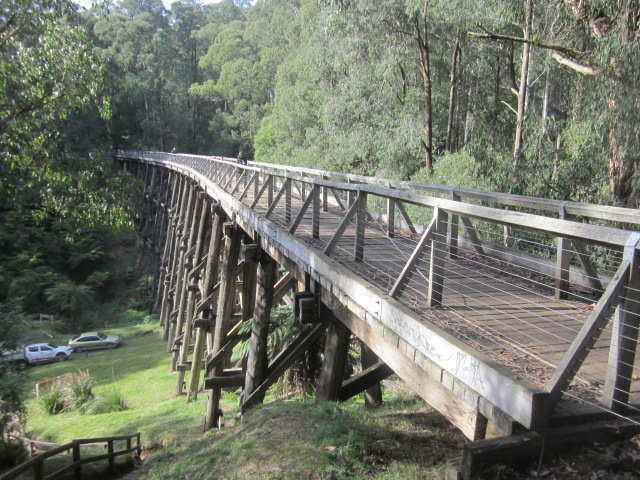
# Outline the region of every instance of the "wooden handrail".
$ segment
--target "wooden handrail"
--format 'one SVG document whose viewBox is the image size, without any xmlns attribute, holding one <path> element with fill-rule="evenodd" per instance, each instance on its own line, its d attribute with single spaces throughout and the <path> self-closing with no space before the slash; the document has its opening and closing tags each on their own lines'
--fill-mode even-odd
<svg viewBox="0 0 640 480">
<path fill-rule="evenodd" d="M 53 480 L 74 469 L 74 479 L 82 480 L 82 465 L 102 460 L 109 460 L 109 472 L 114 474 L 115 458 L 119 456 L 135 452 L 140 456 L 141 451 L 140 432 L 134 434 L 106 437 L 79 439 L 73 440 L 66 444 L 56 446 L 50 450 L 41 453 L 5 473 L 0 476 L 0 480 L 11 480 L 16 478 L 22 473 L 32 470 L 34 480 Z M 46 459 L 71 450 L 73 455 L 73 463 L 49 475 L 44 475 L 44 463 Z M 81 458 L 80 446 L 106 447 L 109 453 Z M 115 441 L 126 441 L 127 448 L 115 451 L 113 447 Z M 51 446 L 55 445 L 45 442 L 41 442 L 25 439 L 20 439 L 30 443 Z M 136 444 L 132 446 L 131 441 L 136 438 Z M 95 445 L 103 442 L 105 445 Z"/>
<path fill-rule="evenodd" d="M 539 215 L 507 210 L 429 196 L 421 193 L 417 193 L 369 184 L 352 184 L 317 178 L 310 179 L 291 173 L 263 170 L 263 173 L 275 175 L 285 179 L 303 181 L 337 190 L 366 193 L 379 197 L 430 208 L 437 207 L 451 215 L 456 215 L 484 220 L 497 224 L 537 231 L 552 235 L 571 239 L 584 240 L 590 243 L 601 245 L 621 251 L 626 244 L 630 232 L 621 229 L 599 225 L 593 225 L 546 217 L 543 224 Z M 200 181 L 201 185 L 214 187 L 214 182 L 199 173 L 193 173 L 188 166 L 172 163 L 170 158 L 162 158 L 170 155 L 151 152 L 125 152 L 130 156 L 137 153 L 141 160 L 163 163 L 168 167 Z M 615 210 L 618 216 L 627 213 L 625 219 L 609 217 L 607 219 L 613 221 L 622 221 L 640 225 L 640 210 L 615 207 L 607 207 Z M 594 214 L 604 206 L 583 204 L 575 204 L 580 206 L 581 216 L 593 210 L 594 218 L 602 218 Z M 487 195 L 485 200 L 497 202 L 505 194 L 494 194 L 483 192 Z M 534 204 L 521 204 L 527 208 L 534 208 Z M 559 202 L 567 208 L 568 202 Z M 197 156 L 182 156 L 197 159 Z"/>
<path fill-rule="evenodd" d="M 333 172 L 301 167 L 287 166 L 261 162 L 252 162 L 249 166 L 240 168 L 250 169 L 254 167 L 269 170 L 279 170 L 283 173 L 298 174 L 329 180 L 333 179 L 343 183 L 366 184 L 380 187 L 442 195 L 449 199 L 454 195 L 462 200 L 468 199 L 499 204 L 505 206 L 519 207 L 544 212 L 562 213 L 563 209 L 567 215 L 640 225 L 640 212 L 636 209 L 622 207 L 591 204 L 493 192 L 475 189 L 380 178 L 347 173 Z M 172 158 L 189 157 L 235 163 L 235 159 L 213 156 L 187 155 L 156 152 L 136 152 L 171 161 Z"/>
</svg>

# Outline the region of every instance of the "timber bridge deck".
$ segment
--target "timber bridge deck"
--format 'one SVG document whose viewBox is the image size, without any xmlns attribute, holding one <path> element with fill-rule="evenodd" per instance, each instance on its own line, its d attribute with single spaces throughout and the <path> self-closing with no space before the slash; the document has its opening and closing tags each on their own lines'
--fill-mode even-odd
<svg viewBox="0 0 640 480">
<path fill-rule="evenodd" d="M 638 425 L 639 394 L 637 352 L 639 316 L 638 250 L 640 214 L 638 210 L 548 200 L 258 163 L 243 167 L 226 158 L 147 152 L 118 151 L 113 159 L 144 182 L 148 205 L 139 226 L 158 252 L 157 302 L 177 377 L 176 394 L 186 388 L 189 401 L 195 399 L 203 380 L 208 396 L 207 428 L 217 425 L 220 388 L 243 387 L 243 409 L 262 400 L 266 391 L 299 355 L 326 332 L 324 362 L 317 389 L 317 400 L 344 399 L 367 390 L 375 399 L 380 381 L 394 372 L 472 440 L 508 435 L 521 428 L 540 431 L 550 427 L 560 405 L 580 404 Z M 295 315 L 307 327 L 300 336 L 269 362 L 265 345 L 271 308 L 283 301 L 292 290 Z M 253 317 L 250 354 L 242 370 L 226 369 L 226 360 L 239 338 L 239 324 Z M 351 334 L 361 341 L 362 371 L 352 378 L 344 379 L 345 360 Z"/>
</svg>

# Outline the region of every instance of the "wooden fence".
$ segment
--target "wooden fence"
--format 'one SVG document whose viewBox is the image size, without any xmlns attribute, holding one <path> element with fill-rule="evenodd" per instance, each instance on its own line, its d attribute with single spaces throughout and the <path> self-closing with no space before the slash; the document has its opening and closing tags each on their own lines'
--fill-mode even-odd
<svg viewBox="0 0 640 480">
<path fill-rule="evenodd" d="M 83 439 L 77 439 L 63 445 L 58 445 L 30 440 L 26 440 L 29 446 L 30 454 L 34 457 L 0 476 L 0 480 L 11 480 L 16 478 L 24 472 L 33 471 L 33 480 L 52 480 L 61 478 L 69 472 L 73 472 L 73 478 L 77 480 L 83 480 L 82 466 L 88 464 L 104 460 L 108 460 L 108 471 L 110 475 L 115 475 L 115 467 L 116 457 L 134 453 L 139 457 L 141 452 L 140 433 L 128 435 Z M 45 474 L 45 460 L 66 452 L 70 452 L 72 456 L 72 463 L 49 474 Z M 105 454 L 82 457 L 80 449 L 84 446 L 99 447 L 106 448 L 107 452 Z M 115 451 L 115 442 L 126 442 L 126 448 Z M 47 449 L 41 453 L 35 454 L 36 450 Z M 135 438 L 135 444 L 132 443 Z"/>
</svg>

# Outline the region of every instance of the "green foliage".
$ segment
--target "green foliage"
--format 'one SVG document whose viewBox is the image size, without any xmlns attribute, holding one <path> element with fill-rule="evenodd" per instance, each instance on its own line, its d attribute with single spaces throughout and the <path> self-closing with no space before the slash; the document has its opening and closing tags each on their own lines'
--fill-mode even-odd
<svg viewBox="0 0 640 480">
<path fill-rule="evenodd" d="M 61 386 L 56 383 L 41 391 L 39 401 L 41 410 L 45 413 L 51 415 L 62 413 L 65 409 L 65 403 L 63 399 L 63 392 Z"/>
<path fill-rule="evenodd" d="M 118 390 L 115 389 L 97 394 L 85 404 L 83 409 L 85 414 L 90 415 L 112 413 L 127 410 L 127 406 L 124 398 Z"/>
<path fill-rule="evenodd" d="M 69 377 L 63 378 L 52 384 L 40 394 L 39 402 L 41 410 L 45 413 L 52 415 L 64 412 L 78 411 L 85 414 L 86 409 L 91 405 L 95 397 L 93 393 L 93 388 L 97 382 L 89 375 L 88 371 L 79 371 Z"/>
<path fill-rule="evenodd" d="M 277 386 L 278 394 L 286 394 L 293 393 L 305 396 L 311 394 L 315 388 L 314 382 L 321 368 L 321 351 L 318 343 L 308 349 L 302 357 L 298 359 L 279 381 Z M 299 335 L 306 328 L 295 320 L 291 306 L 280 306 L 272 309 L 268 339 L 268 355 L 271 360 Z M 250 345 L 250 339 L 238 344 L 233 350 L 232 361 L 237 361 L 247 356 Z M 241 334 L 249 334 L 251 330 L 252 318 L 242 326 Z"/>
<path fill-rule="evenodd" d="M 90 375 L 88 371 L 79 371 L 63 381 L 60 386 L 62 393 L 62 399 L 65 406 L 65 411 L 78 410 L 83 414 L 88 404 L 94 399 L 93 387 L 96 385 L 96 382 Z"/>
<path fill-rule="evenodd" d="M 94 301 L 94 293 L 90 286 L 84 285 L 79 285 L 71 281 L 61 281 L 61 282 L 45 290 L 47 301 L 55 308 L 68 314 L 72 331 L 77 329 L 80 316 Z"/>
<path fill-rule="evenodd" d="M 144 311 L 128 309 L 120 315 L 119 319 L 119 323 L 124 326 L 128 326 L 143 323 L 148 323 L 153 320 L 148 319 L 150 316 L 148 312 Z"/>
</svg>

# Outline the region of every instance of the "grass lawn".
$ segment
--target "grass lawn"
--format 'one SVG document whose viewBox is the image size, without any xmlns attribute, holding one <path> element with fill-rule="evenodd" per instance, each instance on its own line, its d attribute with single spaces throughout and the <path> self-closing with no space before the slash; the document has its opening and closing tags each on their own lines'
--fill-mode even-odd
<svg viewBox="0 0 640 480">
<path fill-rule="evenodd" d="M 29 438 L 63 444 L 73 439 L 141 433 L 142 444 L 154 450 L 139 471 L 141 480 L 198 479 L 343 479 L 429 479 L 441 477 L 446 460 L 458 454 L 463 441 L 461 434 L 420 399 L 405 390 L 387 386 L 383 408 L 372 411 L 366 409 L 361 398 L 341 404 L 329 403 L 318 405 L 300 398 L 257 406 L 239 419 L 237 393 L 223 393 L 224 428 L 203 432 L 207 396 L 201 392 L 196 402 L 186 404 L 186 396 L 174 397 L 176 375 L 169 373 L 170 356 L 160 333 L 147 324 L 113 331 L 124 336 L 123 344 L 115 349 L 73 355 L 68 361 L 29 368 L 29 389 L 37 382 L 69 372 L 87 371 L 96 382 L 94 394 L 116 390 L 123 396 L 128 410 L 106 414 L 91 415 L 74 412 L 51 415 L 42 412 L 39 401 L 32 394 L 27 403 L 29 414 L 26 432 Z"/>
<path fill-rule="evenodd" d="M 174 397 L 176 376 L 169 372 L 170 356 L 166 352 L 166 345 L 160 333 L 148 327 L 140 326 L 121 331 L 124 337 L 123 344 L 112 351 L 101 350 L 78 354 L 74 353 L 68 361 L 29 368 L 28 380 L 31 388 L 38 382 L 69 372 L 87 371 L 96 382 L 94 393 L 116 390 L 122 395 L 128 409 L 123 411 L 96 415 L 85 415 L 75 412 L 50 415 L 42 412 L 33 391 L 27 403 L 29 413 L 26 434 L 30 438 L 57 443 L 65 443 L 73 439 L 128 434 L 141 432 L 143 444 L 159 443 L 173 432 L 187 428 L 202 428 L 206 406 L 206 394 L 199 395 L 197 402 L 186 404 L 186 396 Z M 237 408 L 237 396 L 227 394 L 223 408 Z"/>
</svg>

